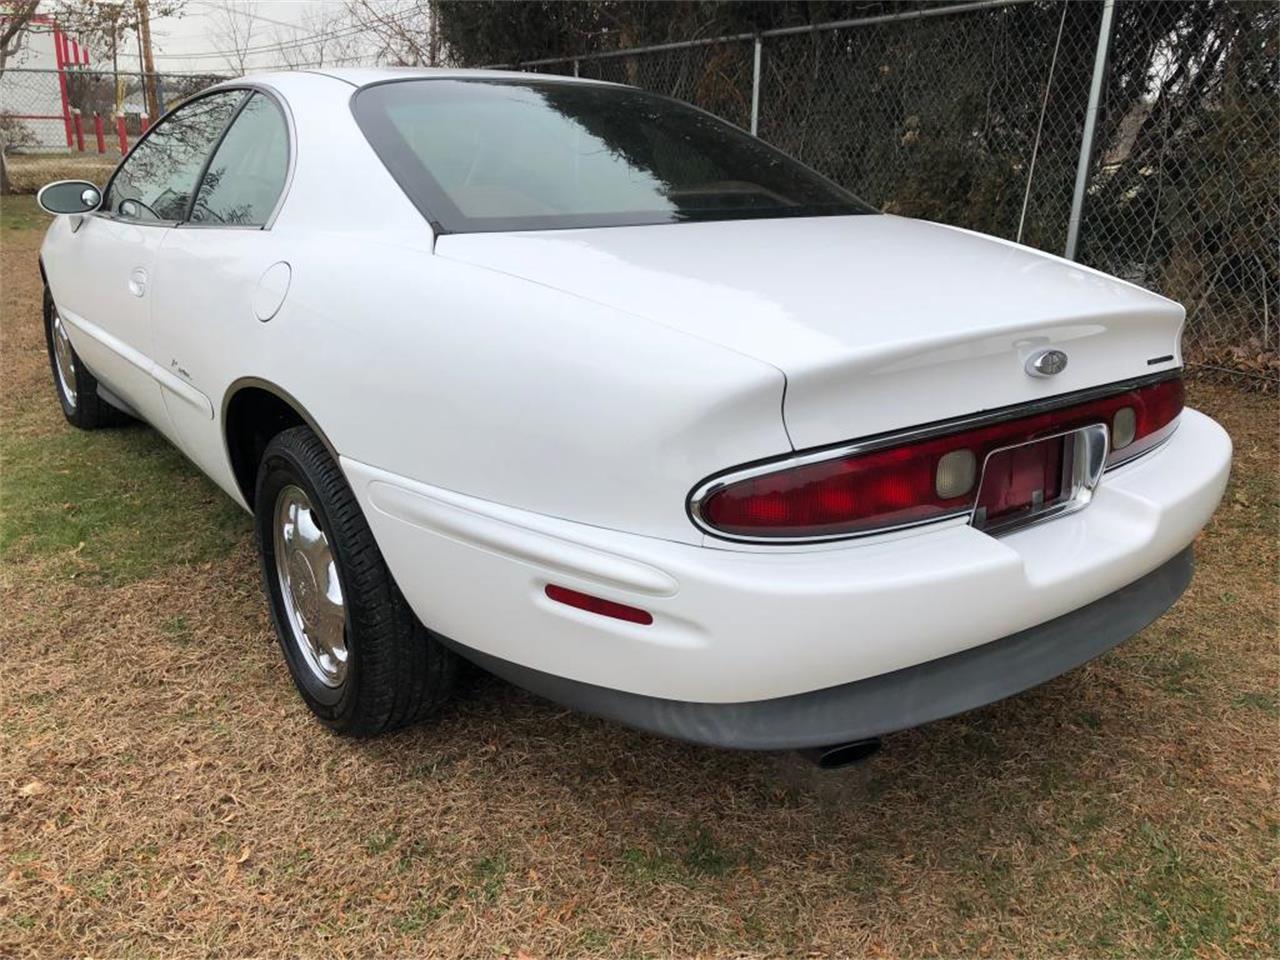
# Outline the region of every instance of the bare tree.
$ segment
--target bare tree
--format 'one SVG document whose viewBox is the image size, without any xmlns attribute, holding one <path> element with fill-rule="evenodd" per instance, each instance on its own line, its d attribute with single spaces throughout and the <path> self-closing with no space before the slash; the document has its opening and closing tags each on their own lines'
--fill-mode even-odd
<svg viewBox="0 0 1280 960">
<path fill-rule="evenodd" d="M 252 45 L 254 20 L 258 19 L 256 0 L 220 0 L 213 16 L 212 36 L 223 51 L 224 60 L 231 71 L 237 74 L 245 74 Z"/>
<path fill-rule="evenodd" d="M 347 0 L 347 14 L 354 28 L 358 28 L 375 48 L 375 57 L 382 62 L 403 66 L 438 65 L 440 57 L 438 33 L 433 27 L 435 19 L 435 0 Z"/>
<path fill-rule="evenodd" d="M 75 37 L 85 46 L 96 51 L 101 59 L 109 56 L 116 89 L 114 113 L 121 110 L 122 87 L 120 80 L 120 56 L 132 37 L 139 34 L 144 15 L 155 19 L 181 15 L 188 0 L 153 0 L 143 3 L 132 0 L 57 0 L 52 9 L 53 16 L 64 33 Z M 150 114 L 158 114 L 160 109 L 153 76 L 143 79 Z"/>
<path fill-rule="evenodd" d="M 29 28 L 40 0 L 20 0 L 13 4 L 0 20 L 0 76 L 12 59 L 24 51 Z"/>
<path fill-rule="evenodd" d="M 139 24 L 139 13 L 137 5 L 123 0 L 60 0 L 54 8 L 54 18 L 66 33 L 76 36 L 82 44 L 110 58 L 113 76 L 119 90 L 119 58 L 124 42 L 137 31 Z M 152 17 L 166 17 L 180 13 L 186 0 L 158 0 L 149 10 Z M 121 108 L 117 97 L 116 112 Z"/>
<path fill-rule="evenodd" d="M 305 8 L 297 24 L 287 28 L 278 28 L 276 32 L 276 53 L 282 63 L 293 69 L 318 68 L 350 60 L 358 44 L 357 30 L 352 28 L 345 9 L 329 3 L 321 3 Z"/>
<path fill-rule="evenodd" d="M 61 0 L 56 9 L 55 18 L 68 32 L 73 34 L 89 48 L 99 51 L 105 50 L 111 59 L 113 74 L 118 75 L 119 66 L 118 62 L 121 41 L 137 27 L 137 10 L 135 6 L 116 0 Z"/>
<path fill-rule="evenodd" d="M 25 51 L 30 26 L 40 0 L 20 0 L 10 6 L 0 22 L 0 78 L 12 60 L 18 59 Z M 29 135 L 22 124 L 13 117 L 3 116 L 0 120 L 0 195 L 8 195 L 13 191 L 8 175 L 5 154 L 9 145 L 16 145 Z"/>
</svg>

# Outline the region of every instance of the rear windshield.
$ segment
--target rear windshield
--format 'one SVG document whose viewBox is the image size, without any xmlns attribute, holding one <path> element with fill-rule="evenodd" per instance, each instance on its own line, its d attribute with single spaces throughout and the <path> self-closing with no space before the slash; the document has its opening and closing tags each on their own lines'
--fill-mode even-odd
<svg viewBox="0 0 1280 960">
<path fill-rule="evenodd" d="M 730 124 L 677 101 L 625 87 L 540 81 L 427 79 L 379 84 L 361 90 L 352 101 L 357 122 L 385 165 L 424 215 L 446 232 L 549 229 L 755 218 L 864 214 L 875 211 L 825 178 Z"/>
</svg>

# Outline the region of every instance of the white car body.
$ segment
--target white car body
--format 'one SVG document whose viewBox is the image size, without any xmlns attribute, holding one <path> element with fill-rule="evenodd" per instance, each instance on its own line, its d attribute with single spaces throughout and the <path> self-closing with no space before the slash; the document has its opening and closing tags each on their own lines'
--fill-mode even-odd
<svg viewBox="0 0 1280 960">
<path fill-rule="evenodd" d="M 355 87 L 405 75 L 398 70 L 263 74 L 232 85 L 271 91 L 288 112 L 292 171 L 268 228 L 137 224 L 97 214 L 56 218 L 41 251 L 44 272 L 75 349 L 113 398 L 140 414 L 243 506 L 252 495 L 227 434 L 238 391 L 260 388 L 288 401 L 334 451 L 397 582 L 419 619 L 482 664 L 555 698 L 667 734 L 741 747 L 784 748 L 873 735 L 999 698 L 1088 659 L 1143 626 L 1176 599 L 1190 574 L 1186 550 L 1220 501 L 1230 465 L 1231 444 L 1219 425 L 1189 408 L 1162 446 L 1105 474 L 1086 509 L 994 537 L 962 518 L 835 542 L 771 544 L 715 537 L 691 521 L 687 500 L 702 480 L 738 465 L 1177 370 L 1183 309 L 1172 301 L 1072 262 L 969 231 L 882 215 L 436 235 L 370 146 L 348 107 Z M 1025 675 L 988 665 L 918 689 L 893 686 L 893 710 L 881 698 L 804 700 L 980 648 L 1104 603 L 1057 638 L 1059 659 Z M 649 612 L 649 625 L 612 619 L 548 599 L 551 583 Z M 1071 357 L 1057 377 L 1027 376 L 1027 357 L 1049 346 Z M 1113 626 L 1088 641 L 1100 618 Z"/>
</svg>

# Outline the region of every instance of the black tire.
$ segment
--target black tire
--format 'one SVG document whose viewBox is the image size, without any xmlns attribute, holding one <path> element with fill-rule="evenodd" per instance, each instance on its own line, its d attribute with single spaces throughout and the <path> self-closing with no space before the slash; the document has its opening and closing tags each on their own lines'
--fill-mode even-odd
<svg viewBox="0 0 1280 960">
<path fill-rule="evenodd" d="M 43 298 L 43 318 L 50 369 L 56 394 L 67 422 L 80 429 L 89 430 L 121 425 L 129 422 L 131 418 L 125 413 L 103 400 L 98 393 L 98 382 L 85 366 L 67 340 L 65 347 L 70 359 L 68 384 L 74 392 L 74 397 L 64 388 L 57 358 L 54 329 L 57 312 L 50 290 L 46 285 Z"/>
<path fill-rule="evenodd" d="M 317 718 L 338 733 L 359 737 L 372 736 L 422 720 L 437 712 L 448 699 L 457 675 L 457 658 L 418 622 L 394 581 L 346 479 L 325 446 L 309 428 L 301 426 L 278 433 L 266 447 L 258 471 L 255 493 L 255 525 L 263 580 L 273 623 L 296 688 Z M 301 488 L 332 556 L 344 602 L 346 659 L 343 677 L 334 685 L 326 685 L 311 664 L 287 612 L 284 586 L 276 561 L 276 510 L 282 494 L 289 487 Z"/>
</svg>

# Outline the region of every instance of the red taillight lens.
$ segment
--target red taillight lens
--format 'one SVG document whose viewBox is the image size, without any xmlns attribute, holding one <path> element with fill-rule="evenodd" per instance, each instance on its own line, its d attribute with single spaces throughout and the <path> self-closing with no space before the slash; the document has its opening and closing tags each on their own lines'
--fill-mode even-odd
<svg viewBox="0 0 1280 960">
<path fill-rule="evenodd" d="M 804 537 L 859 532 L 868 528 L 911 524 L 968 508 L 971 493 L 942 500 L 936 494 L 936 465 L 943 455 L 964 446 L 947 437 L 772 472 L 733 483 L 711 494 L 701 506 L 701 518 L 715 529 L 733 534 L 784 537 Z"/>
<path fill-rule="evenodd" d="M 1109 467 L 1133 457 L 1161 441 L 1182 410 L 1185 402 L 1185 391 L 1181 378 L 1162 381 L 1147 387 L 1125 392 L 1114 398 L 1108 398 L 1107 410 L 1113 411 L 1109 426 L 1113 437 L 1112 452 L 1108 459 Z M 1133 410 L 1133 440 L 1126 444 L 1116 443 L 1117 433 L 1127 433 L 1129 429 L 1127 407 Z"/>
<path fill-rule="evenodd" d="M 995 497 L 993 504 L 1016 501 L 1020 488 L 1051 472 L 1046 449 L 1021 454 L 1005 452 L 992 462 L 1010 478 L 1005 489 L 981 481 L 988 456 L 1009 447 L 1094 424 L 1105 424 L 1112 435 L 1132 432 L 1132 439 L 1107 457 L 1108 467 L 1141 453 L 1165 437 L 1183 407 L 1184 390 L 1180 379 L 1170 379 L 1030 415 L 1011 417 L 973 428 L 958 423 L 955 430 L 915 441 L 875 443 L 863 450 L 788 467 L 783 465 L 719 485 L 711 484 L 693 508 L 701 523 L 731 536 L 799 539 L 850 535 L 922 522 L 972 511 L 980 482 L 984 497 Z"/>
</svg>

